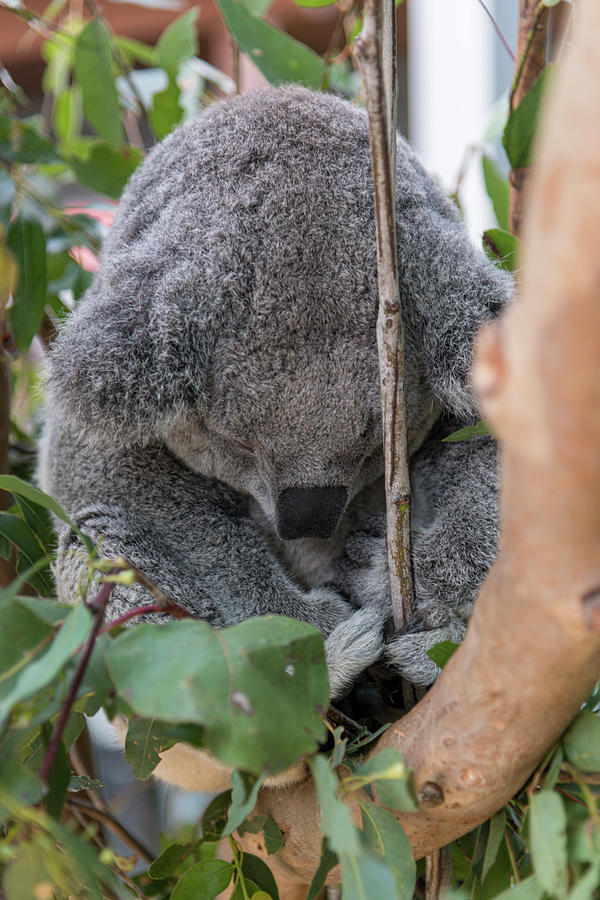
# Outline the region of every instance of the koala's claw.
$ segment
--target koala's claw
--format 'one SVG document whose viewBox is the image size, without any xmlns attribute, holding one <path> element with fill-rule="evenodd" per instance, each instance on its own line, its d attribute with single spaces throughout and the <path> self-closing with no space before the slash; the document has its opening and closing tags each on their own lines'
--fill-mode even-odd
<svg viewBox="0 0 600 900">
<path fill-rule="evenodd" d="M 384 636 L 385 615 L 373 606 L 360 609 L 334 629 L 325 642 L 330 686 L 330 694 L 332 699 L 340 697 L 352 686 L 358 675 L 382 656 L 385 647 Z"/>
<path fill-rule="evenodd" d="M 456 643 L 460 643 L 464 637 L 466 628 L 462 622 L 455 622 L 443 627 L 417 633 L 406 633 L 398 634 L 387 644 L 383 656 L 386 666 L 393 671 L 410 682 L 418 686 L 427 687 L 435 681 L 441 671 L 438 665 L 429 658 L 427 651 L 440 642 L 450 640 Z"/>
</svg>

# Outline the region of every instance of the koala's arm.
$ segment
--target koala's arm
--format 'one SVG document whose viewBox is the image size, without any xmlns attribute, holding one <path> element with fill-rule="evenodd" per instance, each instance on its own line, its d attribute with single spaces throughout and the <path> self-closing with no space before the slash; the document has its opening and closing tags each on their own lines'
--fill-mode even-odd
<svg viewBox="0 0 600 900">
<path fill-rule="evenodd" d="M 413 157 L 402 160 L 406 145 L 400 145 L 399 152 L 397 200 L 397 240 L 400 295 L 407 336 L 421 360 L 428 381 L 443 408 L 460 419 L 472 419 L 476 411 L 469 384 L 473 340 L 482 323 L 496 317 L 511 298 L 514 286 L 511 276 L 492 264 L 481 251 L 473 246 L 455 206 L 446 198 Z"/>
<path fill-rule="evenodd" d="M 291 579 L 269 547 L 266 536 L 247 514 L 245 499 L 219 482 L 194 474 L 163 447 L 148 447 L 127 452 L 87 447 L 55 422 L 46 437 L 42 469 L 44 486 L 61 501 L 80 529 L 100 544 L 101 554 L 108 558 L 125 557 L 145 573 L 178 604 L 217 628 L 237 623 L 253 616 L 272 614 L 285 615 L 313 624 L 334 641 L 327 649 L 332 694 L 336 695 L 382 653 L 382 615 L 357 612 L 331 588 L 304 589 Z M 68 527 L 60 532 L 56 576 L 60 600 L 74 602 L 89 566 L 77 535 Z M 112 620 L 132 608 L 153 602 L 150 596 L 139 584 L 117 586 L 112 594 L 108 615 Z"/>
<path fill-rule="evenodd" d="M 411 466 L 411 481 L 413 505 L 412 528 L 412 555 L 416 606 L 414 619 L 389 640 L 385 653 L 385 660 L 389 668 L 416 684 L 428 685 L 437 677 L 439 669 L 427 655 L 428 648 L 443 640 L 461 641 L 478 591 L 495 557 L 498 529 L 496 447 L 490 437 L 476 437 L 461 443 L 442 443 L 442 437 L 453 429 L 437 428 L 413 460 Z M 334 583 L 354 603 L 374 604 L 391 615 L 385 539 L 385 515 L 381 514 L 350 533 L 337 566 L 337 577 Z"/>
</svg>

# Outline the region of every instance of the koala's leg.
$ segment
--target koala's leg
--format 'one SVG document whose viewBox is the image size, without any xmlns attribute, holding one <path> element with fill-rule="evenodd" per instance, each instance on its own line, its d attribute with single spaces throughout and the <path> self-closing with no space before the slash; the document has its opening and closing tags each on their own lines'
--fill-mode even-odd
<svg viewBox="0 0 600 900">
<path fill-rule="evenodd" d="M 499 519 L 497 497 L 496 447 L 491 437 L 476 437 L 457 443 L 441 443 L 447 428 L 436 430 L 411 464 L 411 482 L 413 497 L 413 563 L 416 610 L 415 619 L 407 624 L 389 643 L 385 655 L 386 662 L 405 678 L 419 685 L 429 685 L 437 676 L 439 669 L 427 655 L 427 650 L 440 641 L 447 640 L 458 642 L 463 638 L 474 601 L 496 554 Z"/>
<path fill-rule="evenodd" d="M 441 439 L 459 425 L 437 427 L 411 463 L 412 508 L 412 553 L 415 590 L 415 616 L 387 645 L 384 658 L 389 667 L 414 683 L 426 685 L 436 679 L 439 669 L 427 655 L 427 649 L 444 640 L 462 641 L 475 597 L 495 556 L 498 527 L 496 452 L 492 438 L 478 437 L 459 443 L 443 443 Z M 383 511 L 354 526 L 348 535 L 342 553 L 335 564 L 334 587 L 356 605 L 376 606 L 391 620 L 391 610 L 385 534 L 385 515 Z"/>
<path fill-rule="evenodd" d="M 100 543 L 103 557 L 125 557 L 145 573 L 177 603 L 216 627 L 231 625 L 256 615 L 277 614 L 292 617 L 315 625 L 326 637 L 335 632 L 335 652 L 328 647 L 331 683 L 335 691 L 378 657 L 383 649 L 383 619 L 375 610 L 367 617 L 359 610 L 360 623 L 353 624 L 354 608 L 328 586 L 305 590 L 290 577 L 274 554 L 264 533 L 248 514 L 246 499 L 219 482 L 196 475 L 162 446 L 121 451 L 91 448 L 81 445 L 67 429 L 55 429 L 45 446 L 46 487 L 63 503 L 81 530 Z M 72 602 L 86 573 L 88 564 L 76 534 L 66 527 L 60 534 L 56 574 L 60 599 Z M 107 612 L 112 620 L 132 608 L 152 601 L 140 584 L 116 586 Z"/>
</svg>

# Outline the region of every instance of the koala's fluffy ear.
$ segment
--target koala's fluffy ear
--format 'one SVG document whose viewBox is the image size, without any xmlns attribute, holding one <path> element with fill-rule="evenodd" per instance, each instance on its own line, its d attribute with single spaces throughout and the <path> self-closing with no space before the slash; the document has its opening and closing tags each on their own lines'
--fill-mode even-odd
<svg viewBox="0 0 600 900">
<path fill-rule="evenodd" d="M 202 296 L 201 286 L 194 284 L 202 275 L 189 259 L 166 262 L 159 243 L 133 247 L 122 253 L 110 253 L 104 260 L 101 272 L 59 335 L 50 355 L 48 385 L 49 405 L 53 413 L 67 416 L 87 440 L 95 444 L 129 445 L 133 442 L 143 444 L 154 440 L 181 411 L 192 408 L 201 412 L 206 379 L 218 312 Z"/>
</svg>

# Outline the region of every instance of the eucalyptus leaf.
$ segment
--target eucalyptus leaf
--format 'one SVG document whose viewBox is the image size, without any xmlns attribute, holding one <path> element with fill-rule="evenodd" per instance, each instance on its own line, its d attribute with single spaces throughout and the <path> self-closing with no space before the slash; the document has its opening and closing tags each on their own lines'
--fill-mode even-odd
<svg viewBox="0 0 600 900">
<path fill-rule="evenodd" d="M 227 27 L 242 51 L 248 55 L 269 82 L 273 85 L 297 82 L 316 89 L 320 87 L 324 77 L 324 64 L 321 58 L 312 50 L 256 16 L 239 0 L 216 0 Z"/>
<path fill-rule="evenodd" d="M 491 434 L 491 432 L 488 425 L 483 420 L 478 422 L 475 426 L 465 426 L 453 432 L 441 441 L 450 443 L 468 440 L 475 436 L 483 436 Z"/>
<path fill-rule="evenodd" d="M 582 710 L 576 717 L 562 739 L 565 754 L 568 760 L 585 772 L 600 772 L 600 716 L 589 710 Z"/>
<path fill-rule="evenodd" d="M 177 19 L 163 31 L 159 39 L 154 52 L 154 64 L 165 70 L 172 79 L 176 77 L 180 63 L 187 59 L 196 56 L 198 52 L 198 42 L 196 30 L 196 22 L 198 14 L 198 8 L 192 8 Z"/>
<path fill-rule="evenodd" d="M 93 17 L 84 27 L 77 38 L 75 46 L 74 67 L 77 78 L 82 91 L 83 105 L 86 117 L 98 134 L 116 151 L 119 147 L 122 133 L 118 95 L 112 75 L 112 49 L 110 36 L 102 20 Z"/>
<path fill-rule="evenodd" d="M 504 810 L 502 809 L 491 818 L 490 822 L 488 838 L 485 851 L 482 870 L 481 881 L 484 882 L 492 866 L 496 860 L 504 835 L 504 831 L 506 823 Z"/>
<path fill-rule="evenodd" d="M 567 823 L 564 805 L 561 798 L 557 793 L 544 790 L 532 796 L 530 807 L 530 822 L 529 826 L 530 848 L 535 875 L 538 882 L 552 897 L 564 898 L 567 894 L 568 876 L 567 847 L 566 827 Z"/>
<path fill-rule="evenodd" d="M 34 125 L 26 120 L 20 120 L 0 113 L 0 159 L 11 163 L 28 164 L 57 163 L 63 161 L 52 143 L 41 136 Z"/>
<path fill-rule="evenodd" d="M 359 857 L 348 854 L 340 854 L 340 859 L 342 870 L 342 891 L 344 900 L 382 900 L 382 898 L 395 898 L 396 883 L 389 865 L 375 853 L 363 852 Z"/>
<path fill-rule="evenodd" d="M 153 861 L 148 869 L 148 874 L 151 879 L 161 880 L 174 874 L 184 860 L 193 852 L 197 849 L 200 843 L 197 839 L 186 844 L 176 842 L 168 845 L 157 858 Z"/>
<path fill-rule="evenodd" d="M 338 855 L 329 849 L 329 844 L 325 836 L 322 841 L 320 861 L 310 885 L 306 900 L 317 900 L 319 894 L 325 884 L 326 877 L 331 870 L 338 862 Z"/>
<path fill-rule="evenodd" d="M 166 88 L 154 94 L 151 109 L 149 114 L 152 127 L 158 139 L 164 139 L 182 119 L 184 111 L 180 103 L 181 92 L 175 80 L 170 79 Z"/>
<path fill-rule="evenodd" d="M 323 835 L 327 838 L 330 849 L 341 856 L 342 853 L 356 855 L 360 852 L 359 834 L 353 823 L 348 807 L 341 802 L 337 794 L 339 784 L 336 775 L 331 770 L 327 759 L 321 753 L 310 759 L 310 767 L 315 783 L 315 788 L 321 812 L 321 827 Z"/>
<path fill-rule="evenodd" d="M 232 864 L 223 860 L 215 859 L 209 859 L 197 863 L 187 870 L 177 883 L 171 895 L 170 900 L 199 900 L 199 898 L 213 898 L 226 889 L 230 882 L 234 869 Z"/>
<path fill-rule="evenodd" d="M 92 617 L 88 609 L 78 604 L 68 615 L 48 649 L 32 661 L 20 671 L 11 689 L 0 698 L 0 723 L 6 719 L 14 705 L 52 682 L 66 663 L 85 640 L 92 626 Z"/>
<path fill-rule="evenodd" d="M 225 763 L 259 776 L 264 768 L 273 773 L 285 769 L 303 755 L 314 751 L 324 732 L 321 715 L 328 703 L 328 689 L 322 636 L 314 627 L 275 615 L 248 620 L 235 626 L 216 631 L 202 621 L 170 622 L 159 628 L 149 624 L 142 624 L 119 635 L 107 649 L 106 658 L 117 691 L 136 713 L 144 718 L 204 725 L 204 744 Z"/>
<path fill-rule="evenodd" d="M 47 278 L 46 269 L 46 238 L 41 223 L 20 213 L 11 222 L 7 230 L 6 243 L 17 262 L 19 274 L 16 289 L 13 293 L 13 305 L 9 312 L 12 331 L 17 345 L 21 351 L 26 351 L 36 333 L 45 307 Z"/>
<path fill-rule="evenodd" d="M 450 640 L 446 640 L 438 643 L 426 651 L 429 658 L 437 664 L 440 668 L 444 668 L 449 659 L 451 658 L 460 645 Z"/>
<path fill-rule="evenodd" d="M 231 835 L 253 810 L 257 799 L 259 790 L 264 780 L 236 769 L 232 773 L 232 791 L 231 804 L 229 808 L 227 822 L 222 836 Z"/>
<path fill-rule="evenodd" d="M 396 900 L 412 900 L 416 879 L 416 865 L 411 847 L 405 832 L 392 813 L 387 810 L 370 803 L 363 803 L 361 807 L 363 834 L 368 847 L 376 853 L 384 858 L 391 870 L 395 883 L 395 891 L 393 895 Z"/>
<path fill-rule="evenodd" d="M 532 87 L 523 98 L 518 106 L 510 112 L 503 134 L 503 144 L 512 168 L 516 169 L 528 166 L 532 159 L 532 144 L 538 121 L 540 106 L 552 75 L 552 66 L 548 65 L 543 70 Z"/>
<path fill-rule="evenodd" d="M 100 193 L 118 199 L 130 177 L 141 162 L 142 156 L 140 151 L 130 145 L 124 145 L 116 150 L 108 144 L 96 143 L 89 150 L 89 154 L 85 159 L 71 158 L 69 164 L 78 179 L 85 185 Z"/>
<path fill-rule="evenodd" d="M 483 235 L 483 247 L 488 256 L 501 268 L 512 273 L 516 269 L 521 256 L 522 245 L 520 241 L 516 236 L 509 232 L 499 228 L 486 230 Z"/>
<path fill-rule="evenodd" d="M 379 751 L 367 761 L 356 767 L 355 774 L 348 779 L 349 787 L 354 789 L 367 784 L 372 784 L 380 801 L 384 805 L 398 810 L 409 811 L 418 811 L 418 805 L 411 780 L 410 771 L 405 765 L 400 754 L 391 748 Z"/>
<path fill-rule="evenodd" d="M 279 900 L 279 895 L 276 883 L 272 873 L 267 864 L 261 859 L 255 855 L 244 851 L 242 863 L 242 870 L 245 877 L 255 883 L 259 888 L 267 893 L 274 900 Z"/>
<path fill-rule="evenodd" d="M 483 154 L 482 161 L 483 174 L 486 191 L 492 203 L 498 226 L 504 230 L 508 230 L 509 203 L 509 195 L 510 191 L 508 181 L 501 174 L 492 158 Z"/>
<path fill-rule="evenodd" d="M 545 894 L 545 890 L 535 876 L 533 875 L 521 880 L 518 884 L 504 891 L 497 896 L 495 900 L 542 900 Z"/>
</svg>

